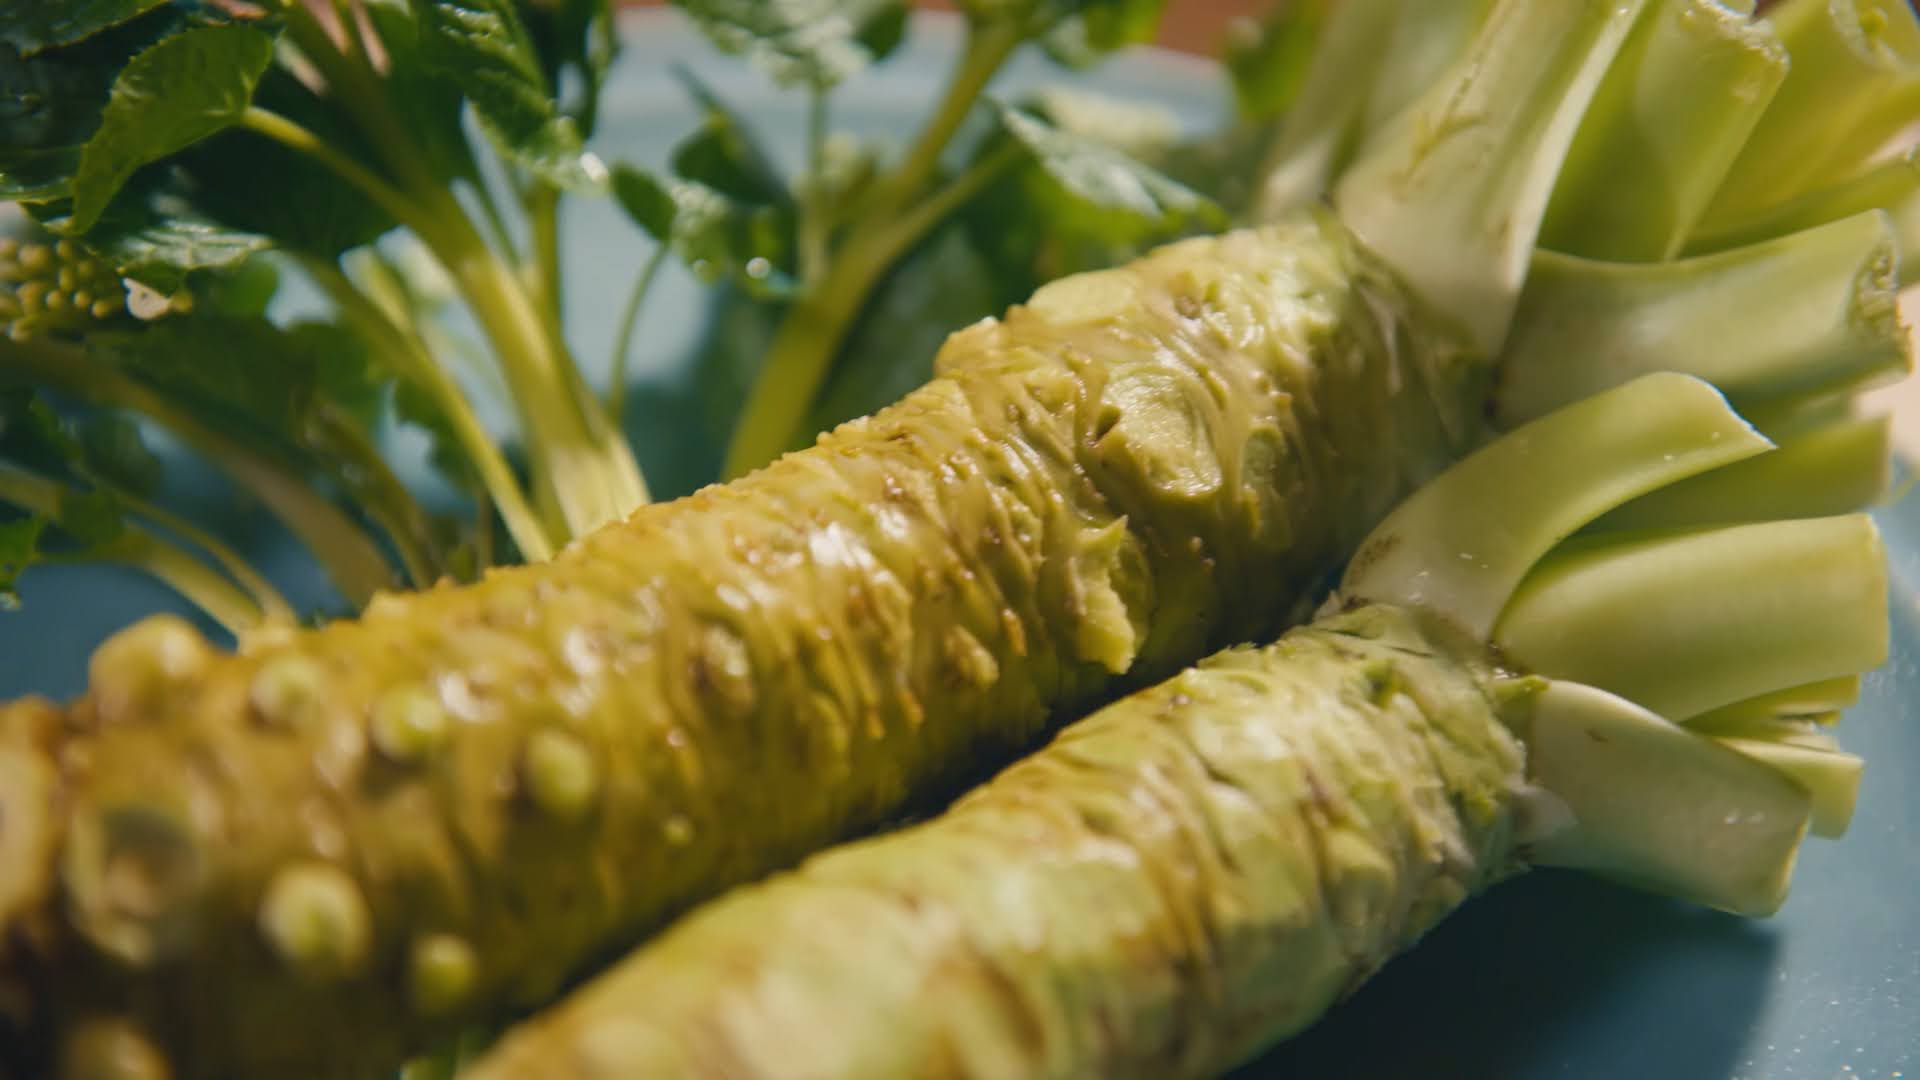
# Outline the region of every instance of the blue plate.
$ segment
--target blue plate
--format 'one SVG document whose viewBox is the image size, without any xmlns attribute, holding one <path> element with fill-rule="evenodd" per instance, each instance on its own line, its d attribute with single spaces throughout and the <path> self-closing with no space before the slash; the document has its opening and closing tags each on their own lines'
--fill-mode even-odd
<svg viewBox="0 0 1920 1080">
<path fill-rule="evenodd" d="M 1784 911 L 1768 921 L 1740 920 L 1556 872 L 1529 874 L 1476 899 L 1307 1033 L 1240 1071 L 1239 1077 L 1390 1077 L 1897 1080 L 1920 1069 L 1920 784 L 1903 770 L 1920 769 L 1920 730 L 1901 705 L 1920 698 L 1920 504 L 1911 499 L 1879 513 L 1893 568 L 1893 660 L 1867 680 L 1864 696 L 1839 729 L 1842 740 L 1869 761 L 1854 827 L 1843 840 L 1807 843 Z M 797 159 L 800 106 L 751 71 L 716 55 L 672 12 L 629 13 L 622 24 L 627 45 L 609 89 L 598 147 L 605 156 L 658 165 L 696 119 L 669 66 L 683 62 L 750 116 L 778 153 Z M 137 576 L 108 569 L 48 569 L 28 575 L 23 613 L 0 617 L 0 695 L 77 693 L 83 686 L 85 657 L 102 637 L 144 613 L 185 609 L 167 591 Z M 633 363 L 644 384 L 633 432 L 650 476 L 686 475 L 678 459 L 686 422 L 659 390 L 683 378 L 710 327 L 676 315 L 703 309 L 696 283 L 675 275 L 650 300 Z M 648 246 L 610 206 L 586 204 L 567 218 L 569 322 L 579 354 L 604 364 L 619 306 Z M 1210 64 L 1143 50 L 1088 74 L 1069 75 L 1030 55 L 1013 64 L 995 93 L 1064 82 L 1162 105 L 1191 130 L 1207 129 L 1228 109 L 1227 91 Z M 832 99 L 836 127 L 899 139 L 933 96 L 959 41 L 954 20 L 926 16 L 895 59 L 843 87 Z M 249 539 L 252 550 L 299 602 L 331 604 L 330 592 L 298 554 L 252 511 L 226 505 L 189 471 L 179 495 Z"/>
</svg>

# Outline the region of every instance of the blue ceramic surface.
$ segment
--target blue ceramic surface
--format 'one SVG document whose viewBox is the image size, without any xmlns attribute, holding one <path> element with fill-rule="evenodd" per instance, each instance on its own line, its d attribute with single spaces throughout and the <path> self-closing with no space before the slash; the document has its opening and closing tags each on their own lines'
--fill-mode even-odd
<svg viewBox="0 0 1920 1080">
<path fill-rule="evenodd" d="M 1845 839 L 1808 841 L 1785 910 L 1769 921 L 1740 920 L 1556 872 L 1531 874 L 1475 900 L 1309 1032 L 1235 1074 L 1244 1077 L 1446 1077 L 1689 1080 L 1920 1080 L 1920 783 L 1920 724 L 1910 703 L 1920 701 L 1920 500 L 1909 499 L 1879 513 L 1893 568 L 1893 660 L 1873 675 L 1839 735 L 1869 762 L 1857 817 Z M 797 157 L 802 112 L 794 100 L 737 63 L 716 56 L 672 13 L 648 12 L 625 19 L 626 48 L 610 88 L 598 145 L 605 156 L 658 165 L 696 117 L 668 65 L 685 62 L 748 115 L 789 163 Z M 144 613 L 186 609 L 164 589 L 130 573 L 93 569 L 41 569 L 27 577 L 22 613 L 0 616 L 0 695 L 76 693 L 83 685 L 86 656 L 103 636 Z M 682 377 L 709 326 L 684 314 L 703 310 L 693 281 L 672 274 L 650 302 L 633 363 L 644 383 L 633 431 L 649 474 L 672 475 L 687 421 L 657 389 Z M 610 206 L 578 206 L 567 221 L 569 323 L 590 369 L 603 370 L 616 314 L 647 246 Z M 1069 75 L 1033 56 L 1014 64 L 995 93 L 1064 82 L 1161 104 L 1193 131 L 1208 128 L 1227 109 L 1227 92 L 1209 65 L 1166 54 L 1140 51 L 1089 75 Z M 898 139 L 936 91 L 958 39 L 953 21 L 928 17 L 894 60 L 843 87 L 833 98 L 836 127 Z M 215 486 L 186 468 L 174 494 L 241 537 L 299 603 L 331 603 L 326 585 L 253 510 L 223 504 Z"/>
</svg>

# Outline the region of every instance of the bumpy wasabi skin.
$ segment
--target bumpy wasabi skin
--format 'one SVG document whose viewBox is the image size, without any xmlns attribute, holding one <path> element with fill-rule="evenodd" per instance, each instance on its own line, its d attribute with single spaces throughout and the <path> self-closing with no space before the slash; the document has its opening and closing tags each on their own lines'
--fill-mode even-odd
<svg viewBox="0 0 1920 1080">
<path fill-rule="evenodd" d="M 537 567 L 492 572 L 481 585 L 378 598 L 363 617 L 206 656 L 137 627 L 166 654 L 116 641 L 97 654 L 89 687 L 48 742 L 0 744 L 0 769 L 57 768 L 58 815 L 37 825 L 0 820 L 0 866 L 52 881 L 9 915 L 1 981 L 26 988 L 8 1011 L 40 1033 L 105 1023 L 149 1041 L 191 1076 L 367 1075 L 462 1020 L 545 998 L 585 963 L 694 902 L 895 814 L 906 801 L 1030 743 L 1054 715 L 1168 673 L 1223 644 L 1268 635 L 1302 614 L 1320 581 L 1391 504 L 1476 439 L 1484 367 L 1453 348 L 1331 220 L 1303 220 L 1172 245 L 1123 268 L 1050 284 L 1023 307 L 954 335 L 927 387 L 748 478 L 638 512 Z"/>
<path fill-rule="evenodd" d="M 1471 894 L 1514 869 L 1512 795 L 1524 786 L 1522 749 L 1483 687 L 1491 675 L 1394 608 L 1371 607 L 1324 620 L 1261 650 L 1236 648 L 1081 721 L 926 824 L 835 850 L 706 906 L 594 982 L 509 1035 L 465 1080 L 541 1077 L 553 1080 L 904 1080 L 916 1077 L 1211 1077 L 1308 1023 Z"/>
</svg>

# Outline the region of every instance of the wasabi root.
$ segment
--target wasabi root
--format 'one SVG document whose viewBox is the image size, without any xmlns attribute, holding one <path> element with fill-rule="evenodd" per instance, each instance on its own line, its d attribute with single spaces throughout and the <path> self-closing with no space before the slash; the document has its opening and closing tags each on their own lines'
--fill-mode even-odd
<svg viewBox="0 0 1920 1080">
<path fill-rule="evenodd" d="M 1563 679 L 1567 657 L 1516 663 L 1515 631 L 1463 634 L 1485 599 L 1495 608 L 1538 575 L 1665 586 L 1678 606 L 1752 617 L 1758 592 L 1787 612 L 1761 623 L 1728 621 L 1675 648 L 1683 665 L 1757 634 L 1795 633 L 1853 674 L 1882 662 L 1887 645 L 1885 562 L 1865 515 L 1727 526 L 1676 540 L 1715 548 L 1745 583 L 1699 578 L 1685 560 L 1648 565 L 1644 537 L 1591 541 L 1582 568 L 1533 568 L 1560 540 L 1526 526 L 1568 512 L 1567 534 L 1668 462 L 1668 481 L 1699 469 L 1676 459 L 1722 446 L 1742 425 L 1709 388 L 1679 376 L 1653 376 L 1519 430 L 1423 489 L 1361 551 L 1391 537 L 1438 578 L 1457 560 L 1448 516 L 1526 539 L 1475 580 L 1403 602 L 1398 567 L 1356 561 L 1325 616 L 1264 648 L 1235 647 L 1079 722 L 927 823 L 832 851 L 703 907 L 583 989 L 514 1031 L 466 1077 L 646 1078 L 1201 1077 L 1216 1075 L 1309 1024 L 1470 896 L 1531 865 L 1575 866 L 1739 913 L 1767 914 L 1781 903 L 1800 838 L 1833 813 L 1780 754 L 1691 731 L 1628 699 L 1658 696 L 1616 669 L 1589 686 Z M 1632 430 L 1651 400 L 1680 400 L 1692 438 L 1642 438 L 1608 462 L 1583 456 L 1568 431 Z M 1670 673 L 1667 680 L 1719 704 L 1791 677 L 1762 646 L 1742 665 L 1747 685 Z M 1825 581 L 1766 576 L 1772 557 L 1755 532 L 1824 560 Z M 1476 503 L 1491 476 L 1540 496 L 1489 522 Z M 1590 610 L 1548 613 L 1570 637 L 1606 642 Z M 1619 600 L 1649 628 L 1672 613 Z M 1859 759 L 1834 750 L 1828 755 L 1857 784 Z M 1843 649 L 1822 640 L 1837 628 L 1854 644 Z M 1845 797 L 1846 777 L 1820 782 Z"/>
<path fill-rule="evenodd" d="M 472 1022 L 546 1001 L 569 979 L 694 903 L 888 820 L 1027 748 L 1060 720 L 1238 642 L 1265 640 L 1309 615 L 1327 580 L 1398 499 L 1487 439 L 1514 371 L 1556 370 L 1526 401 L 1557 402 L 1640 374 L 1606 349 L 1550 333 L 1568 291 L 1526 294 L 1536 232 L 1559 184 L 1603 198 L 1606 170 L 1636 168 L 1631 155 L 1586 154 L 1578 177 L 1562 169 L 1571 145 L 1603 145 L 1662 114 L 1624 110 L 1612 63 L 1645 12 L 1684 2 L 1503 0 L 1488 13 L 1460 4 L 1458 50 L 1423 91 L 1356 85 L 1354 92 L 1411 104 L 1340 111 L 1353 125 L 1308 195 L 1251 228 L 1174 244 L 1120 268 L 1054 281 L 1022 306 L 952 337 L 932 384 L 745 479 L 641 512 L 578 540 L 542 567 L 492 572 L 478 585 L 378 597 L 359 620 L 247 634 L 232 655 L 165 619 L 135 627 L 96 654 L 87 695 L 68 705 L 18 704 L 0 749 L 0 775 L 27 776 L 47 794 L 38 812 L 0 817 L 0 1004 L 26 1072 L 73 1072 L 112 1049 L 191 1075 L 367 1075 Z M 1895 318 L 1850 327 L 1849 346 L 1747 371 L 1718 357 L 1677 357 L 1764 399 L 1770 434 L 1819 428 L 1833 402 L 1905 365 Z M 1748 259 L 1729 255 L 1671 264 L 1703 273 L 1764 261 L 1778 280 L 1878 312 L 1893 302 L 1892 250 L 1882 208 L 1849 206 L 1871 220 Z M 1762 340 L 1819 340 L 1831 313 L 1778 305 L 1746 313 Z M 1503 855 L 1452 880 L 1448 894 L 1496 877 Z M 1672 168 L 1728 172 L 1726 146 Z M 1471 683 L 1479 653 L 1435 660 Z M 1421 600 L 1382 598 L 1390 624 Z M 1338 86 L 1337 56 L 1307 78 Z M 1633 275 L 1610 298 L 1639 296 Z"/>
</svg>

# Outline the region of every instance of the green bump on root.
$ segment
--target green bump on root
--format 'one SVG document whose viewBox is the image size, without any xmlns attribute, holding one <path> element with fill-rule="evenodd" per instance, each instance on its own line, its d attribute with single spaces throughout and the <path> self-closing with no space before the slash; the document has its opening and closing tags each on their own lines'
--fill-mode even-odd
<svg viewBox="0 0 1920 1080">
<path fill-rule="evenodd" d="M 269 884 L 259 912 L 259 928 L 275 952 L 298 976 L 318 982 L 332 981 L 356 974 L 365 966 L 371 951 L 371 917 L 358 884 L 343 870 L 328 863 L 306 862 L 280 869 Z"/>
<path fill-rule="evenodd" d="M 477 981 L 479 958 L 470 944 L 458 935 L 435 932 L 413 943 L 409 959 L 409 991 L 414 1008 L 425 1015 L 442 1015 L 465 1005 Z"/>
<path fill-rule="evenodd" d="M 370 734 L 376 748 L 395 764 L 409 764 L 422 761 L 446 742 L 450 724 L 446 710 L 435 696 L 418 686 L 404 686 L 386 692 L 374 705 L 370 723 Z"/>
<path fill-rule="evenodd" d="M 91 809 L 75 816 L 64 848 L 61 879 L 76 929 L 94 948 L 128 966 L 141 967 L 172 957 L 186 944 L 191 930 L 182 914 L 183 900 L 194 893 L 206 870 L 201 851 L 183 815 L 173 809 L 139 802 Z"/>
<path fill-rule="evenodd" d="M 183 619 L 173 615 L 157 615 L 144 619 L 110 637 L 97 648 L 89 662 L 89 680 L 97 717 L 105 724 L 136 722 L 153 710 L 164 694 L 201 676 L 212 661 L 213 651 L 201 634 Z"/>
<path fill-rule="evenodd" d="M 66 1037 L 61 1048 L 59 1074 L 62 1080 L 170 1080 L 171 1072 L 164 1056 L 141 1030 L 128 1020 L 116 1017 L 90 1019 L 77 1024 Z"/>
<path fill-rule="evenodd" d="M 300 653 L 288 652 L 267 658 L 256 672 L 249 689 L 249 699 L 261 722 L 270 726 L 301 730 L 316 727 L 324 717 L 328 695 L 328 675 L 318 662 Z"/>
<path fill-rule="evenodd" d="M 573 735 L 554 729 L 547 729 L 534 733 L 527 741 L 523 769 L 529 799 L 543 812 L 562 821 L 577 821 L 591 810 L 598 787 L 598 771 L 588 746 Z"/>
</svg>

